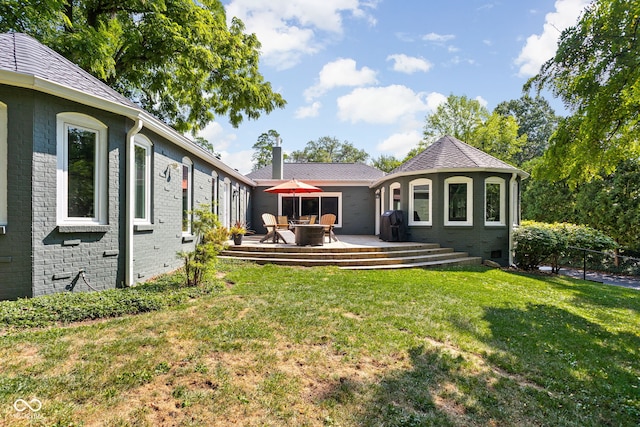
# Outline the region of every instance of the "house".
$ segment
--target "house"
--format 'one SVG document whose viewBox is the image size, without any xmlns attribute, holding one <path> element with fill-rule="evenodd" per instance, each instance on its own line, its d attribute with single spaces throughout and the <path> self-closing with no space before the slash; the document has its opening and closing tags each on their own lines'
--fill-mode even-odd
<svg viewBox="0 0 640 427">
<path fill-rule="evenodd" d="M 261 213 L 268 212 L 291 216 L 330 213 L 337 214 L 336 234 L 379 234 L 386 210 L 402 211 L 408 240 L 438 243 L 507 265 L 510 261 L 512 227 L 518 223 L 520 182 L 527 174 L 451 137 L 443 138 L 389 174 L 363 164 L 283 163 L 281 147 L 275 147 L 273 164 L 245 176 L 55 52 L 25 34 L 0 34 L 0 299 L 15 299 L 71 290 L 102 289 L 133 285 L 182 266 L 175 253 L 194 248 L 189 211 L 207 203 L 226 226 L 237 220 L 245 221 L 262 233 Z M 322 193 L 271 195 L 262 190 L 293 177 L 322 188 Z"/>
<path fill-rule="evenodd" d="M 131 285 L 180 266 L 176 253 L 194 247 L 190 217 L 186 212 L 202 204 L 212 204 L 224 224 L 246 219 L 255 183 L 218 159 L 55 52 L 25 34 L 0 34 L 0 299 L 12 299 L 64 291 L 75 287 L 86 290 L 81 273 L 93 289 L 103 289 Z"/>
</svg>

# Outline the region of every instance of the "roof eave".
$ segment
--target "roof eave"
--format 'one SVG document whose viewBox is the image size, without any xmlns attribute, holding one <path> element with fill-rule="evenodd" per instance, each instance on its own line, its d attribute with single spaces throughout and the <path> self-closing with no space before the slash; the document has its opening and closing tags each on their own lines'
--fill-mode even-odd
<svg viewBox="0 0 640 427">
<path fill-rule="evenodd" d="M 394 179 L 406 176 L 440 173 L 459 173 L 482 172 L 517 174 L 523 179 L 527 178 L 531 175 L 526 172 L 516 168 L 470 168 L 443 168 L 425 169 L 421 170 L 400 172 L 387 175 L 377 180 L 370 185 L 371 188 L 378 186 L 384 182 Z"/>
<path fill-rule="evenodd" d="M 6 70 L 0 70 L 0 84 L 30 89 L 45 93 L 92 107 L 127 117 L 133 120 L 140 119 L 144 122 L 144 126 L 189 152 L 208 161 L 221 170 L 250 186 L 255 187 L 256 182 L 227 165 L 211 153 L 205 150 L 191 141 L 186 137 L 142 109 L 128 106 L 94 95 L 35 76 Z"/>
<path fill-rule="evenodd" d="M 368 179 L 366 180 L 329 180 L 299 179 L 308 184 L 320 187 L 325 186 L 339 187 L 358 186 L 362 186 L 371 187 L 372 180 Z M 270 187 L 287 181 L 290 179 L 254 179 L 254 181 L 258 187 Z"/>
</svg>

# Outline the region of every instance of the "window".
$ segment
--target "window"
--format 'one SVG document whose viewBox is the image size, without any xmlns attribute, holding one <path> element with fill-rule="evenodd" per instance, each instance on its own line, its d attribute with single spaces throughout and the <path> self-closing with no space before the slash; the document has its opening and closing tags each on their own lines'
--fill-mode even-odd
<svg viewBox="0 0 640 427">
<path fill-rule="evenodd" d="M 452 177 L 445 180 L 445 201 L 444 205 L 445 213 L 445 225 L 450 225 L 469 226 L 473 225 L 473 187 L 471 178 L 463 177 Z"/>
<path fill-rule="evenodd" d="M 397 182 L 390 184 L 389 205 L 389 210 L 401 210 L 401 184 Z"/>
<path fill-rule="evenodd" d="M 182 192 L 182 230 L 183 234 L 191 234 L 191 211 L 193 210 L 192 201 L 192 186 L 193 164 L 189 158 L 185 157 L 182 161 L 182 186 L 181 184 Z"/>
<path fill-rule="evenodd" d="M 497 177 L 492 177 L 485 180 L 485 225 L 495 226 L 498 225 L 505 225 L 505 180 Z"/>
<path fill-rule="evenodd" d="M 312 194 L 306 194 L 294 197 L 286 195 L 280 195 L 280 211 L 279 215 L 285 215 L 291 218 L 295 217 L 311 215 L 316 215 L 318 221 L 323 214 L 330 213 L 336 215 L 336 226 L 341 228 L 342 193 L 314 193 Z"/>
<path fill-rule="evenodd" d="M 8 131 L 7 106 L 0 102 L 0 225 L 6 225 L 8 222 L 8 144 Z"/>
<path fill-rule="evenodd" d="M 135 136 L 134 143 L 135 171 L 134 170 L 135 180 L 134 211 L 134 222 L 151 224 L 151 151 L 152 143 L 144 136 L 139 134 Z"/>
<path fill-rule="evenodd" d="M 104 124 L 93 118 L 82 114 L 74 113 L 59 113 L 57 117 L 57 213 L 59 224 L 106 224 L 107 220 L 107 128 Z"/>
<path fill-rule="evenodd" d="M 409 212 L 413 214 L 409 214 L 409 225 L 431 225 L 432 210 L 431 197 L 431 180 L 423 178 L 413 180 L 409 184 L 409 192 L 410 196 L 409 203 Z"/>
</svg>

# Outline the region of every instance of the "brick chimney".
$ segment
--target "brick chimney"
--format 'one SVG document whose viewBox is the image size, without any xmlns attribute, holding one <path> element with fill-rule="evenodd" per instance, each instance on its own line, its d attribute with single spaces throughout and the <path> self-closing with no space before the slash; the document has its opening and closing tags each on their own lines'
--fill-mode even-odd
<svg viewBox="0 0 640 427">
<path fill-rule="evenodd" d="M 276 137 L 276 143 L 272 151 L 273 155 L 272 162 L 272 179 L 276 179 L 283 180 L 283 156 L 280 137 Z"/>
</svg>

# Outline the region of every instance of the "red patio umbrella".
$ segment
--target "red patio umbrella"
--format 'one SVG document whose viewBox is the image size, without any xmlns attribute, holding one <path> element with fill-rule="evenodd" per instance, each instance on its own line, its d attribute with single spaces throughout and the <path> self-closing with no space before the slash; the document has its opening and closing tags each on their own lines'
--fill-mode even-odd
<svg viewBox="0 0 640 427">
<path fill-rule="evenodd" d="M 291 194 L 294 198 L 296 193 L 305 193 L 320 192 L 324 191 L 320 188 L 295 179 L 293 179 L 288 181 L 266 189 L 263 191 L 276 194 Z M 295 217 L 295 203 L 294 205 L 294 219 Z"/>
</svg>

